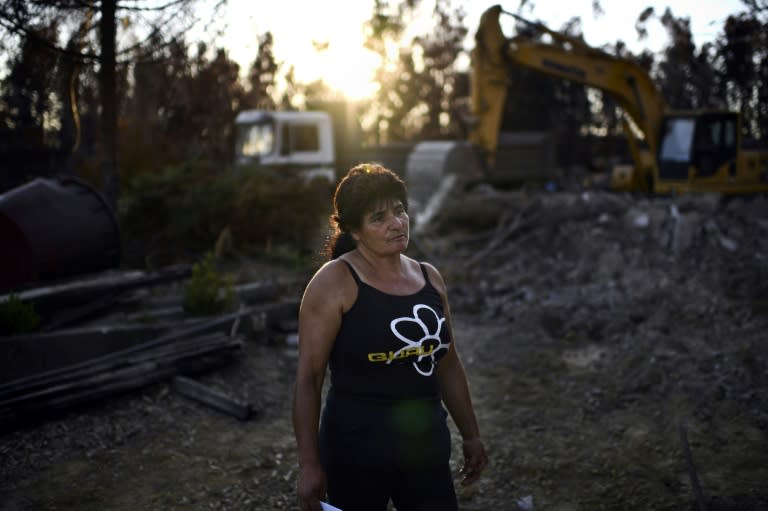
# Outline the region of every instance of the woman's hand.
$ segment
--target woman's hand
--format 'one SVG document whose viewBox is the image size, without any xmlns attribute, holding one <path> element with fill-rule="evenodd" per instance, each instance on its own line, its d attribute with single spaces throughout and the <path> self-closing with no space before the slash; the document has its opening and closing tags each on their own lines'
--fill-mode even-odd
<svg viewBox="0 0 768 511">
<path fill-rule="evenodd" d="M 325 497 L 326 493 L 326 477 L 324 472 L 319 464 L 309 464 L 299 468 L 297 487 L 297 493 L 299 505 L 301 511 L 321 511 L 321 506 L 319 501 Z"/>
<path fill-rule="evenodd" d="M 467 485 L 472 483 L 477 480 L 488 463 L 488 459 L 483 442 L 479 437 L 464 440 L 462 445 L 464 458 L 464 464 L 460 471 L 462 478 L 462 484 Z"/>
</svg>

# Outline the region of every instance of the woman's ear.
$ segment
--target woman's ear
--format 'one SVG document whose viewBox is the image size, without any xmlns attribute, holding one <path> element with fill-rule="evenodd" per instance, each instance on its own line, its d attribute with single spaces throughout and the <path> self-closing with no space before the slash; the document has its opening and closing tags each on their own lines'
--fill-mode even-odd
<svg viewBox="0 0 768 511">
<path fill-rule="evenodd" d="M 359 241 L 360 237 L 360 236 L 356 229 L 354 230 L 350 230 L 350 234 L 354 241 L 357 242 Z"/>
</svg>

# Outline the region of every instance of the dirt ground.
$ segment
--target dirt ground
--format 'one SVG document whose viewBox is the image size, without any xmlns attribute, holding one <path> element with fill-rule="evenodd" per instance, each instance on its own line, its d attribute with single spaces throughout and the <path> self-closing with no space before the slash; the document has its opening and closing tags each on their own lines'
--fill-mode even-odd
<svg viewBox="0 0 768 511">
<path fill-rule="evenodd" d="M 768 200 L 711 197 L 647 198 L 597 192 L 505 193 L 479 189 L 437 218 L 435 226 L 413 241 L 412 255 L 436 263 L 449 284 L 458 346 L 465 363 L 491 464 L 480 481 L 459 491 L 461 509 L 469 511 L 528 510 L 582 511 L 603 510 L 768 510 L 768 272 Z M 290 395 L 297 350 L 287 339 L 255 337 L 246 341 L 243 356 L 236 363 L 198 377 L 204 382 L 253 403 L 259 414 L 244 422 L 192 402 L 163 382 L 0 436 L 0 510 L 260 510 L 295 509 L 296 461 L 290 421 Z M 453 464 L 457 470 L 461 460 L 455 433 Z"/>
</svg>

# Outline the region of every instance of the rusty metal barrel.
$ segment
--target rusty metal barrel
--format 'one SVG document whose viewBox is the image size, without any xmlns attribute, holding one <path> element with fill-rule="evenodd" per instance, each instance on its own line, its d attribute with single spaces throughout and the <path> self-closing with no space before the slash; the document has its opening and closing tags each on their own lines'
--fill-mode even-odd
<svg viewBox="0 0 768 511">
<path fill-rule="evenodd" d="M 121 246 L 119 225 L 113 209 L 99 192 L 80 178 L 67 176 L 55 178 L 37 178 L 23 185 L 0 194 L 0 291 L 10 291 L 32 284 L 46 283 L 78 275 L 102 271 L 120 266 Z"/>
</svg>

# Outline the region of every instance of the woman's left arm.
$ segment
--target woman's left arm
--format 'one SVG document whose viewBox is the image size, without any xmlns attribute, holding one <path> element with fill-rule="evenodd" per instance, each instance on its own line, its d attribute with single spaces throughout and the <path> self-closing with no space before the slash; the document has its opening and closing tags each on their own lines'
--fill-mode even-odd
<svg viewBox="0 0 768 511">
<path fill-rule="evenodd" d="M 447 354 L 438 363 L 437 372 L 441 387 L 442 399 L 462 437 L 462 447 L 464 458 L 464 463 L 461 471 L 463 484 L 470 484 L 478 478 L 489 461 L 480 434 L 476 417 L 472 403 L 468 384 L 463 366 L 453 343 Z"/>
<path fill-rule="evenodd" d="M 463 484 L 469 484 L 475 481 L 488 463 L 488 459 L 485 448 L 480 436 L 479 428 L 471 398 L 467 377 L 460 357 L 456 348 L 456 343 L 454 337 L 447 352 L 439 361 L 437 365 L 437 373 L 441 389 L 442 399 L 462 437 L 463 443 L 464 464 L 461 470 Z M 434 287 L 438 290 L 442 298 L 446 324 L 449 328 L 453 337 L 453 330 L 449 305 L 445 283 L 437 270 L 428 264 L 430 278 Z"/>
</svg>

